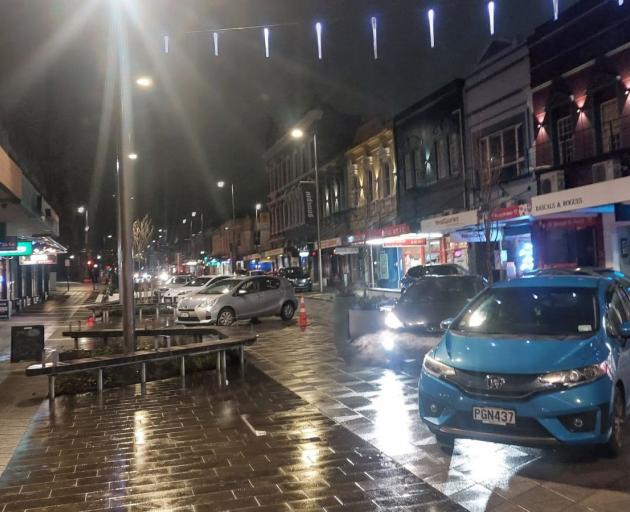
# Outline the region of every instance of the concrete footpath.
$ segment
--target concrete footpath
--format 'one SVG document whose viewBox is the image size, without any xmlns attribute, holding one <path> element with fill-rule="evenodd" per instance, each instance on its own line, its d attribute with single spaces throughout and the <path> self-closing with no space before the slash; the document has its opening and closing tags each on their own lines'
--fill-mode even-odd
<svg viewBox="0 0 630 512">
<path fill-rule="evenodd" d="M 3 472 L 34 415 L 47 395 L 47 381 L 43 378 L 27 378 L 24 374 L 24 370 L 31 362 L 10 363 L 11 335 L 11 327 L 17 325 L 45 325 L 46 350 L 66 344 L 60 337 L 61 330 L 67 328 L 68 319 L 87 319 L 88 313 L 80 307 L 90 300 L 93 293 L 90 285 L 77 284 L 71 287 L 69 293 L 63 288 L 45 303 L 31 307 L 26 311 L 15 316 L 9 321 L 0 323 L 0 475 Z"/>
</svg>

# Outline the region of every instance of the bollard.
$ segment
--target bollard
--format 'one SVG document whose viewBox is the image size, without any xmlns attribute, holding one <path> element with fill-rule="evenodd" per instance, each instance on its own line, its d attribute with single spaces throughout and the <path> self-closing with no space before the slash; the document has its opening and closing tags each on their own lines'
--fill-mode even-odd
<svg viewBox="0 0 630 512">
<path fill-rule="evenodd" d="M 55 375 L 49 375 L 49 400 L 54 402 L 55 398 Z"/>
<path fill-rule="evenodd" d="M 103 370 L 104 369 L 101 368 L 97 369 L 97 389 L 100 395 L 103 391 Z"/>
<path fill-rule="evenodd" d="M 157 351 L 159 350 L 159 336 L 154 336 L 154 350 Z"/>
<path fill-rule="evenodd" d="M 186 373 L 185 357 L 183 356 L 179 359 L 181 359 L 180 363 L 181 375 L 183 377 L 185 377 Z"/>
<path fill-rule="evenodd" d="M 241 345 L 240 348 L 240 362 L 241 372 L 244 373 L 245 367 L 245 349 L 244 345 Z"/>
<path fill-rule="evenodd" d="M 51 352 L 51 356 L 52 366 L 55 367 L 58 365 L 59 359 L 59 353 L 56 349 Z"/>
<path fill-rule="evenodd" d="M 142 322 L 143 318 L 143 309 L 140 305 L 138 312 L 139 312 L 139 321 Z"/>
<path fill-rule="evenodd" d="M 146 384 L 146 363 L 142 363 L 141 366 L 141 384 Z"/>
</svg>

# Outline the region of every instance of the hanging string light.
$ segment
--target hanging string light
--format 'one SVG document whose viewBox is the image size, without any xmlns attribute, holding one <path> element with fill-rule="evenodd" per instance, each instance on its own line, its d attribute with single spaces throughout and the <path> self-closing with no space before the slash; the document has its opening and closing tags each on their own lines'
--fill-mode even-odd
<svg viewBox="0 0 630 512">
<path fill-rule="evenodd" d="M 315 25 L 317 40 L 318 59 L 322 61 L 322 24 L 318 21 Z"/>
<path fill-rule="evenodd" d="M 269 43 L 269 30 L 266 26 L 263 30 L 265 49 L 265 54 L 266 58 L 270 58 Z"/>
<path fill-rule="evenodd" d="M 372 31 L 373 39 L 373 48 L 374 60 L 378 59 L 378 55 L 377 34 L 377 21 L 376 17 L 372 17 L 371 20 Z"/>
<path fill-rule="evenodd" d="M 495 1 L 491 0 L 488 3 L 489 25 L 490 23 L 490 34 L 494 36 L 495 30 Z"/>
<path fill-rule="evenodd" d="M 168 35 L 164 35 L 163 38 L 163 50 L 165 54 L 168 54 L 169 52 L 169 37 Z"/>
<path fill-rule="evenodd" d="M 558 20 L 559 14 L 559 0 L 553 0 L 553 4 L 554 20 Z"/>
<path fill-rule="evenodd" d="M 429 9 L 427 14 L 428 16 L 429 25 L 430 33 L 430 40 L 431 48 L 434 48 L 435 44 L 434 29 L 434 16 L 435 14 L 433 9 Z"/>
<path fill-rule="evenodd" d="M 217 56 L 219 55 L 219 49 L 218 42 L 219 34 L 216 32 L 214 32 L 213 35 L 213 39 L 214 55 Z"/>
</svg>

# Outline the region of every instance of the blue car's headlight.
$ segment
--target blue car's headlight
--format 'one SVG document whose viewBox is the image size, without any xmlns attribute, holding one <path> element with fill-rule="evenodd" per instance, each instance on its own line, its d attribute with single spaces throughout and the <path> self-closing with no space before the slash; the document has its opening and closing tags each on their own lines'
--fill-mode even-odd
<svg viewBox="0 0 630 512">
<path fill-rule="evenodd" d="M 455 369 L 433 358 L 427 353 L 423 361 L 423 369 L 428 373 L 434 376 L 439 377 L 447 377 L 455 375 Z"/>
<path fill-rule="evenodd" d="M 608 372 L 608 363 L 604 362 L 577 369 L 549 373 L 539 376 L 539 381 L 551 387 L 570 387 L 592 382 L 607 374 Z"/>
</svg>

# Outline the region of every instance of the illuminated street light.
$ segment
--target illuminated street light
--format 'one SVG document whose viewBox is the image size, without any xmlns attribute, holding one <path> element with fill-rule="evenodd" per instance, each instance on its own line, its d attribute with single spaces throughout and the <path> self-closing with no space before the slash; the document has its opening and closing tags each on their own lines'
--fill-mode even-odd
<svg viewBox="0 0 630 512">
<path fill-rule="evenodd" d="M 182 224 L 186 224 L 187 220 L 185 217 L 183 220 L 182 218 Z"/>
<path fill-rule="evenodd" d="M 220 188 L 224 188 L 225 186 L 225 181 L 222 180 L 217 182 L 217 187 Z"/>
<path fill-rule="evenodd" d="M 148 76 L 144 76 L 137 78 L 136 83 L 139 86 L 143 88 L 150 88 L 152 87 L 154 83 L 152 78 Z"/>
<path fill-rule="evenodd" d="M 293 139 L 300 139 L 304 137 L 304 133 L 302 129 L 298 128 L 293 128 L 295 129 L 291 130 L 290 134 Z"/>
<path fill-rule="evenodd" d="M 129 159 L 132 160 L 137 160 L 138 156 L 137 153 L 130 153 L 128 156 Z"/>
<path fill-rule="evenodd" d="M 112 239 L 113 237 L 112 233 L 111 235 L 110 233 L 107 237 L 108 239 Z"/>
<path fill-rule="evenodd" d="M 262 208 L 262 204 L 260 203 L 256 203 L 255 208 L 256 211 L 260 211 Z"/>
<path fill-rule="evenodd" d="M 191 211 L 191 216 L 194 217 L 196 217 L 197 213 L 198 212 L 194 211 L 192 213 Z"/>
<path fill-rule="evenodd" d="M 77 209 L 77 211 L 79 214 L 83 214 L 86 210 L 87 209 L 83 206 L 79 206 Z"/>
</svg>

